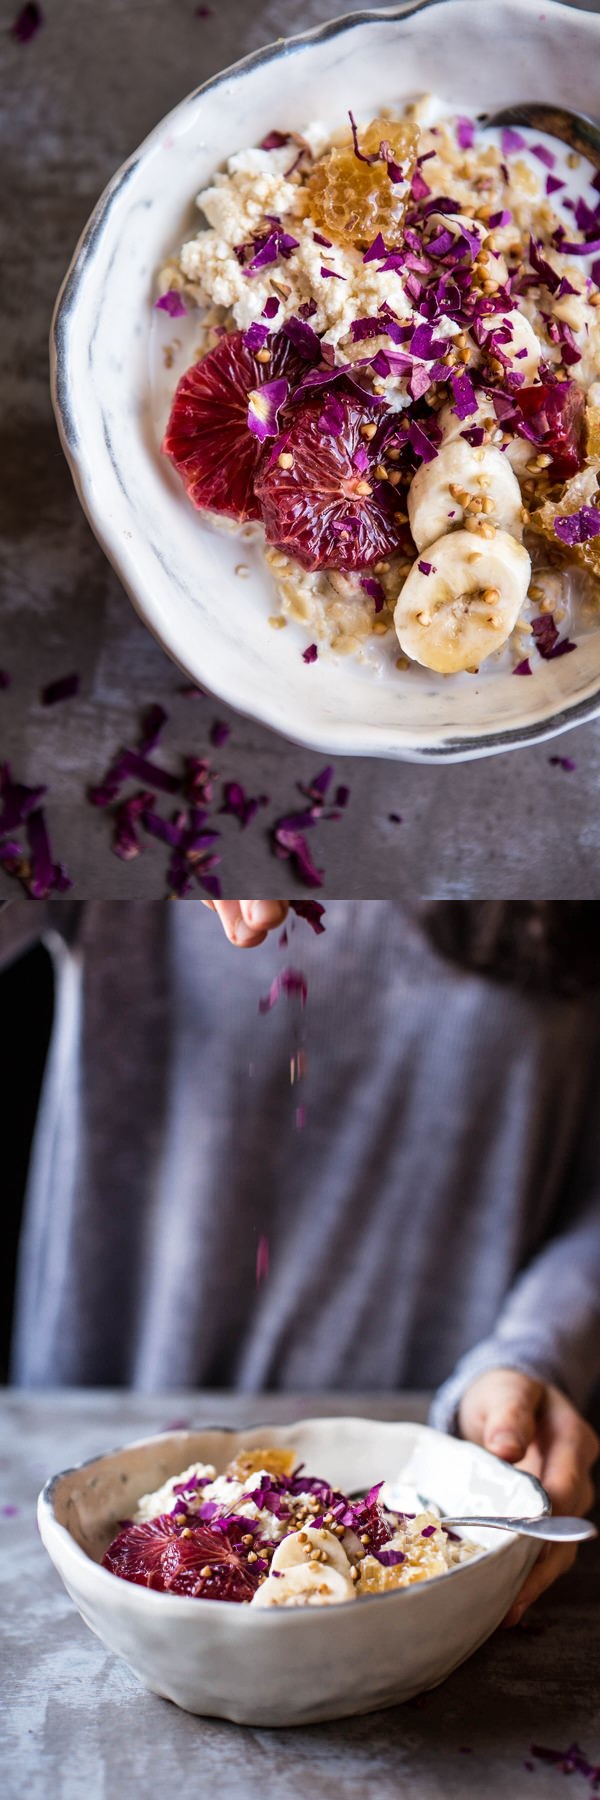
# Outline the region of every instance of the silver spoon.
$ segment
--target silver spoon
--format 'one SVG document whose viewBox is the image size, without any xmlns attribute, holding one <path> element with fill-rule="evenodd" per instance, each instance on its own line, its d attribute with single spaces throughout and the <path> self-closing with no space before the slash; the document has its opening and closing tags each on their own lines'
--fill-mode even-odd
<svg viewBox="0 0 600 1800">
<path fill-rule="evenodd" d="M 545 1541 L 576 1542 L 597 1537 L 598 1529 L 591 1521 L 576 1517 L 545 1514 L 530 1519 L 503 1515 L 453 1516 L 440 1515 L 439 1523 L 449 1529 L 457 1527 L 466 1528 L 489 1527 L 528 1536 Z M 432 1510 L 432 1502 L 415 1490 L 398 1488 L 386 1483 L 381 1496 L 383 1503 L 388 1510 L 402 1514 L 407 1500 L 416 1501 L 420 1511 Z M 366 1490 L 358 1490 L 349 1497 L 355 1501 L 365 1497 Z"/>
<path fill-rule="evenodd" d="M 555 1515 L 547 1515 L 531 1519 L 481 1515 L 476 1517 L 442 1517 L 440 1521 L 443 1528 L 466 1527 L 490 1527 L 546 1541 L 576 1542 L 597 1537 L 597 1528 L 591 1521 L 580 1518 Z"/>
<path fill-rule="evenodd" d="M 600 126 L 593 120 L 560 107 L 548 104 L 524 102 L 489 114 L 480 115 L 479 120 L 484 128 L 507 126 L 529 126 L 563 141 L 580 154 L 588 158 L 596 168 L 600 168 Z"/>
</svg>

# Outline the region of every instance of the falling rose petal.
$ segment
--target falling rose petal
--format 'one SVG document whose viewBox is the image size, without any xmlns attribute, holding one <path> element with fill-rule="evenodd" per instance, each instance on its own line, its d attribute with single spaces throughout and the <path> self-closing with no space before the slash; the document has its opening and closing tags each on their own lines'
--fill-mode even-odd
<svg viewBox="0 0 600 1800">
<path fill-rule="evenodd" d="M 215 747 L 219 747 L 225 743 L 229 738 L 231 734 L 231 728 L 225 721 L 215 720 L 211 726 L 209 735 L 211 743 Z"/>
<path fill-rule="evenodd" d="M 302 652 L 303 661 L 308 664 L 312 664 L 317 660 L 318 654 L 317 644 L 313 643 Z"/>
<path fill-rule="evenodd" d="M 138 748 L 142 754 L 147 754 L 154 749 L 160 738 L 164 726 L 168 720 L 168 715 L 164 707 L 159 703 L 153 703 L 143 710 L 141 721 L 141 733 Z"/>
<path fill-rule="evenodd" d="M 282 131 L 274 130 L 267 134 L 259 144 L 260 149 L 268 151 L 284 147 L 290 140 L 290 134 L 281 132 Z"/>
<path fill-rule="evenodd" d="M 306 1004 L 308 989 L 306 978 L 302 971 L 287 966 L 275 976 L 268 994 L 259 999 L 259 1014 L 264 1015 L 273 1009 L 282 993 L 288 998 L 299 998 L 303 1010 Z"/>
<path fill-rule="evenodd" d="M 600 249 L 600 236 L 588 241 L 567 241 L 562 234 L 555 233 L 554 237 L 561 254 L 577 256 L 583 256 L 597 253 Z"/>
<path fill-rule="evenodd" d="M 397 824 L 403 823 L 403 816 L 398 814 L 394 812 L 388 813 L 388 821 Z"/>
<path fill-rule="evenodd" d="M 62 865 L 54 863 L 46 820 L 42 808 L 37 808 L 27 816 L 25 827 L 29 848 L 30 872 L 27 884 L 27 890 L 33 899 L 44 899 L 54 892 L 65 892 L 73 885 Z"/>
<path fill-rule="evenodd" d="M 550 765 L 559 767 L 566 772 L 572 772 L 576 770 L 577 766 L 576 762 L 571 758 L 567 756 L 553 755 L 548 758 Z"/>
<path fill-rule="evenodd" d="M 409 378 L 409 391 L 413 400 L 419 399 L 428 390 L 431 385 L 432 377 L 423 363 L 419 365 L 414 365 Z"/>
<path fill-rule="evenodd" d="M 413 448 L 422 461 L 427 463 L 435 459 L 437 455 L 437 450 L 416 420 L 411 420 L 409 427 L 408 436 Z"/>
<path fill-rule="evenodd" d="M 24 823 L 29 813 L 36 809 L 47 790 L 45 786 L 35 788 L 13 781 L 10 764 L 0 765 L 0 795 L 2 799 L 2 806 L 0 810 L 0 837 L 4 837 Z"/>
<path fill-rule="evenodd" d="M 43 705 L 50 706 L 77 695 L 80 685 L 80 678 L 78 674 L 73 672 L 46 685 L 41 691 L 40 699 Z"/>
<path fill-rule="evenodd" d="M 473 147 L 475 130 L 474 121 L 466 117 L 459 117 L 457 120 L 456 133 L 458 145 L 461 149 L 466 150 Z"/>
<path fill-rule="evenodd" d="M 286 400 L 289 389 L 289 382 L 284 378 L 280 378 L 264 384 L 260 388 L 250 391 L 247 421 L 249 428 L 261 442 L 277 434 L 279 410 Z"/>
<path fill-rule="evenodd" d="M 529 261 L 532 267 L 538 275 L 540 279 L 550 292 L 555 293 L 560 281 L 560 277 L 544 256 L 541 244 L 530 236 L 529 249 Z"/>
<path fill-rule="evenodd" d="M 387 257 L 389 253 L 388 249 L 385 244 L 382 234 L 379 231 L 371 244 L 363 254 L 362 260 L 365 263 Z"/>
<path fill-rule="evenodd" d="M 556 517 L 554 521 L 554 529 L 556 534 L 563 543 L 570 545 L 586 542 L 600 534 L 600 509 L 594 506 L 588 506 L 584 505 L 574 513 L 560 517 Z"/>
<path fill-rule="evenodd" d="M 18 43 L 25 44 L 30 42 L 44 23 L 44 14 L 40 5 L 35 3 L 35 0 L 29 0 L 18 13 L 10 29 L 10 34 Z"/>
<path fill-rule="evenodd" d="M 249 328 L 243 334 L 243 343 L 252 351 L 264 348 L 269 336 L 269 331 L 268 326 L 263 326 L 257 321 L 253 321 Z"/>
<path fill-rule="evenodd" d="M 115 854 L 123 861 L 131 861 L 140 854 L 142 847 L 136 828 L 144 812 L 150 813 L 155 801 L 155 795 L 144 791 L 129 798 L 117 807 L 114 816 L 112 847 Z"/>
<path fill-rule="evenodd" d="M 223 803 L 219 809 L 220 813 L 229 814 L 237 818 L 241 828 L 246 828 L 255 816 L 258 810 L 269 804 L 269 797 L 265 795 L 255 797 L 247 796 L 246 792 L 241 783 L 234 781 L 224 783 L 223 794 Z"/>
<path fill-rule="evenodd" d="M 309 924 L 316 935 L 324 934 L 325 926 L 322 922 L 325 914 L 325 906 L 321 903 L 311 900 L 289 901 L 290 908 L 296 915 L 304 920 Z"/>
<path fill-rule="evenodd" d="M 295 1117 L 296 1130 L 303 1130 L 306 1124 L 307 1112 L 307 1108 L 304 1103 L 296 1108 Z"/>
<path fill-rule="evenodd" d="M 354 154 L 358 160 L 366 164 L 374 164 L 380 160 L 380 147 L 373 153 L 367 154 L 361 151 L 358 136 L 358 130 L 353 113 L 350 110 L 348 114 L 350 120 L 354 150 Z"/>
<path fill-rule="evenodd" d="M 258 270 L 278 260 L 280 256 L 286 259 L 299 247 L 298 240 L 282 229 L 280 222 L 275 222 L 273 229 L 259 238 L 254 240 L 252 247 L 254 251 L 252 258 L 244 270 L 244 274 L 249 277 Z"/>
<path fill-rule="evenodd" d="M 269 1243 L 268 1238 L 264 1235 L 260 1235 L 258 1243 L 256 1261 L 256 1283 L 257 1289 L 260 1285 L 261 1281 L 268 1279 L 269 1269 Z"/>
<path fill-rule="evenodd" d="M 558 1750 L 533 1743 L 530 1746 L 531 1755 L 540 1760 L 557 1766 L 559 1771 L 566 1775 L 578 1773 L 591 1782 L 590 1794 L 596 1792 L 600 1783 L 600 1764 L 591 1763 L 578 1744 L 574 1742 L 565 1750 Z"/>
<path fill-rule="evenodd" d="M 285 860 L 290 859 L 300 880 L 309 887 L 319 887 L 323 885 L 324 870 L 317 868 L 312 859 L 310 850 L 302 831 L 279 826 L 274 828 L 274 847 L 276 856 Z"/>
<path fill-rule="evenodd" d="M 0 670 L 0 691 L 8 689 L 11 684 L 11 676 L 6 670 Z"/>
<path fill-rule="evenodd" d="M 413 174 L 411 182 L 411 196 L 414 201 L 417 202 L 428 197 L 431 191 L 429 186 L 418 167 L 416 167 Z"/>
<path fill-rule="evenodd" d="M 474 447 L 480 446 L 483 442 L 485 434 L 483 426 L 475 426 L 461 431 L 459 435 Z M 453 514 L 448 516 L 455 516 Z"/>
<path fill-rule="evenodd" d="M 185 774 L 182 789 L 186 797 L 193 802 L 202 806 L 210 802 L 213 793 L 211 764 L 208 758 L 203 757 L 187 756 L 185 760 Z"/>
<path fill-rule="evenodd" d="M 380 581 L 374 577 L 367 577 L 361 577 L 361 587 L 373 600 L 376 614 L 381 611 L 385 600 L 385 591 Z"/>
<path fill-rule="evenodd" d="M 554 619 L 550 614 L 537 616 L 532 622 L 532 632 L 537 650 L 544 660 L 552 660 L 576 649 L 576 645 L 567 638 L 560 639 Z"/>
<path fill-rule="evenodd" d="M 20 1509 L 18 1506 L 12 1503 L 5 1503 L 0 1508 L 0 1514 L 4 1517 L 9 1518 L 14 1517 L 19 1515 Z"/>
<path fill-rule="evenodd" d="M 335 807 L 343 809 L 347 806 L 350 796 L 350 788 L 344 784 L 337 787 L 335 794 Z M 307 902 L 306 905 L 316 905 L 319 903 Z"/>
<path fill-rule="evenodd" d="M 114 801 L 127 780 L 131 778 L 140 780 L 150 787 L 166 793 L 175 794 L 179 787 L 179 778 L 152 762 L 138 751 L 126 749 L 122 752 L 108 769 L 101 783 L 87 791 L 91 804 L 101 807 L 106 807 Z"/>
<path fill-rule="evenodd" d="M 333 765 L 326 765 L 311 782 L 307 788 L 303 788 L 302 784 L 298 784 L 301 792 L 306 792 L 311 798 L 316 797 L 321 801 L 329 790 L 334 772 Z"/>
<path fill-rule="evenodd" d="M 306 360 L 312 363 L 320 362 L 322 349 L 321 341 L 317 334 L 307 322 L 299 317 L 293 315 L 284 322 L 283 333 Z"/>
<path fill-rule="evenodd" d="M 530 676 L 533 672 L 528 658 L 526 656 L 514 667 L 512 673 L 517 676 Z"/>
<path fill-rule="evenodd" d="M 320 415 L 318 422 L 319 429 L 327 435 L 339 436 L 343 430 L 345 422 L 345 411 L 341 401 L 335 393 L 331 393 L 327 397 L 325 405 Z"/>
<path fill-rule="evenodd" d="M 176 289 L 171 289 L 155 301 L 154 309 L 164 311 L 172 318 L 177 318 L 187 314 L 188 309 L 184 302 L 181 294 Z"/>
<path fill-rule="evenodd" d="M 556 160 L 554 153 L 550 151 L 547 147 L 541 144 L 531 146 L 532 153 L 550 170 L 554 168 Z"/>
<path fill-rule="evenodd" d="M 451 373 L 450 380 L 452 389 L 453 401 L 452 409 L 461 421 L 476 412 L 478 407 L 477 397 L 469 375 L 464 371 L 460 374 Z"/>
</svg>

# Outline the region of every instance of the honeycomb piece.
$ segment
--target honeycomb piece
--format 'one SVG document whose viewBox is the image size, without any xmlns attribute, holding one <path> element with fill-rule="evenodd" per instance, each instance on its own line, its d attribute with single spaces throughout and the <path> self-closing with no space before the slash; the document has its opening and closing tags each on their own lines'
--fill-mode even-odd
<svg viewBox="0 0 600 1800">
<path fill-rule="evenodd" d="M 295 1451 L 281 1447 L 257 1447 L 250 1449 L 242 1449 L 227 1467 L 226 1474 L 233 1477 L 237 1480 L 243 1482 L 252 1474 L 263 1469 L 275 1476 L 290 1476 L 297 1464 L 298 1459 Z"/>
<path fill-rule="evenodd" d="M 576 563 L 600 578 L 600 536 L 572 545 L 563 545 L 554 528 L 556 519 L 576 512 L 583 506 L 600 506 L 600 457 L 596 457 L 586 467 L 565 484 L 558 500 L 549 499 L 531 515 L 531 527 L 544 535 L 551 543 L 555 551 L 562 552 L 565 560 Z"/>
<path fill-rule="evenodd" d="M 351 134 L 346 144 L 332 148 L 319 159 L 306 187 L 311 214 L 318 228 L 341 245 L 367 249 L 379 231 L 390 248 L 402 243 L 403 222 L 410 198 L 410 185 L 415 167 L 419 140 L 418 128 L 411 123 L 375 119 L 359 137 L 359 148 L 367 155 L 375 155 L 382 141 L 390 146 L 393 161 L 402 168 L 403 181 L 395 183 L 390 180 L 385 160 L 367 163 L 356 158 Z"/>
<path fill-rule="evenodd" d="M 590 461 L 600 460 L 600 408 L 596 407 L 588 400 L 586 407 L 585 421 L 586 427 L 587 454 Z"/>
</svg>

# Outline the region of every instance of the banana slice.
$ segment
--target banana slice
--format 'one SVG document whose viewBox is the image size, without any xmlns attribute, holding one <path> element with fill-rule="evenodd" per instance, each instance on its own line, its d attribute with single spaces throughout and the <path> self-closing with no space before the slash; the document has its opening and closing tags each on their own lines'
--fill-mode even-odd
<svg viewBox="0 0 600 1800">
<path fill-rule="evenodd" d="M 393 618 L 402 651 L 412 659 L 441 674 L 478 670 L 480 663 L 504 643 L 516 624 L 529 584 L 531 565 L 527 550 L 505 531 L 496 530 L 493 539 L 481 539 L 466 530 L 447 533 L 429 546 L 427 556 L 432 572 L 425 576 L 415 562 L 399 594 Z"/>
<path fill-rule="evenodd" d="M 460 436 L 463 431 L 474 426 L 481 426 L 492 435 L 498 429 L 498 440 L 501 435 L 492 402 L 483 392 L 478 397 L 478 406 L 476 412 L 463 419 L 459 418 L 451 403 L 446 404 L 437 415 L 437 421 L 442 431 L 442 442 L 446 443 L 458 438 L 462 442 L 466 442 Z"/>
<path fill-rule="evenodd" d="M 489 225 L 471 216 L 458 213 L 449 214 L 434 212 L 429 215 L 428 223 L 433 228 L 429 236 L 436 235 L 443 227 L 449 230 L 455 240 L 467 232 L 471 239 L 476 236 L 481 250 L 489 234 Z M 507 281 L 508 271 L 504 257 L 500 254 L 494 254 L 490 252 L 488 261 L 485 265 L 485 274 L 499 286 Z"/>
<path fill-rule="evenodd" d="M 505 328 L 510 331 L 510 338 L 499 340 L 499 348 L 514 369 L 528 379 L 535 377 L 541 356 L 541 347 L 534 330 L 526 316 L 514 307 L 509 313 L 499 312 L 485 316 L 481 321 L 481 325 L 486 335 Z"/>
<path fill-rule="evenodd" d="M 338 1538 L 327 1529 L 308 1525 L 299 1531 L 290 1533 L 282 1540 L 274 1554 L 271 1566 L 271 1570 L 284 1571 L 292 1567 L 305 1565 L 312 1559 L 318 1561 L 320 1567 L 335 1568 L 345 1579 L 350 1579 L 350 1562 Z"/>
<path fill-rule="evenodd" d="M 503 453 L 492 445 L 472 446 L 459 436 L 443 443 L 435 459 L 420 466 L 409 487 L 407 501 L 411 533 L 418 550 L 424 549 L 447 531 L 462 524 L 466 513 L 474 519 L 479 514 L 519 539 L 522 535 L 521 494 L 517 479 Z"/>
<path fill-rule="evenodd" d="M 442 432 L 442 442 L 445 444 L 457 439 L 461 440 L 461 433 L 465 426 L 482 426 L 489 434 L 493 443 L 502 441 L 502 430 L 494 412 L 491 402 L 486 396 L 482 395 L 476 412 L 465 420 L 459 419 L 451 404 L 447 404 L 437 416 Z M 509 462 L 520 483 L 526 477 L 529 462 L 535 453 L 535 446 L 529 441 L 515 434 L 506 444 L 501 453 L 504 459 Z M 517 534 L 513 528 L 513 536 Z"/>
<path fill-rule="evenodd" d="M 354 1583 L 330 1565 L 325 1565 L 320 1562 L 312 1561 L 303 1565 L 294 1565 L 279 1574 L 272 1568 L 268 1577 L 258 1588 L 252 1598 L 251 1605 L 259 1607 L 280 1606 L 324 1605 L 341 1603 L 355 1598 Z"/>
</svg>

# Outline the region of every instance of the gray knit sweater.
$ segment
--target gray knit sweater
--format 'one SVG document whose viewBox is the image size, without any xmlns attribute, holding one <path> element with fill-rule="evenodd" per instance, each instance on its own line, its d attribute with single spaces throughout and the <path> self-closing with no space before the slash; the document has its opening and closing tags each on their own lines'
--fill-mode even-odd
<svg viewBox="0 0 600 1800">
<path fill-rule="evenodd" d="M 56 979 L 56 1016 L 30 1170 L 20 1254 L 12 1379 L 20 1385 L 126 1384 L 147 1390 L 226 1385 L 242 1389 L 435 1388 L 433 1423 L 450 1427 L 464 1386 L 487 1367 L 508 1364 L 556 1382 L 581 1406 L 600 1375 L 600 1004 L 597 996 L 570 1001 L 533 997 L 445 962 L 424 937 L 417 914 L 391 901 L 331 901 L 323 938 L 298 921 L 286 951 L 272 938 L 256 952 L 234 952 L 215 918 L 196 903 L 12 904 L 0 914 L 0 958 L 5 962 L 42 933 L 53 954 Z M 263 1017 L 258 1002 L 285 961 L 305 970 L 308 1006 L 284 997 Z M 290 1084 L 290 1059 L 301 1040 L 308 1070 L 299 1088 Z M 269 1242 L 269 1278 L 255 1284 L 259 1237 Z M 296 1106 L 307 1107 L 303 1130 L 296 1126 Z"/>
</svg>

